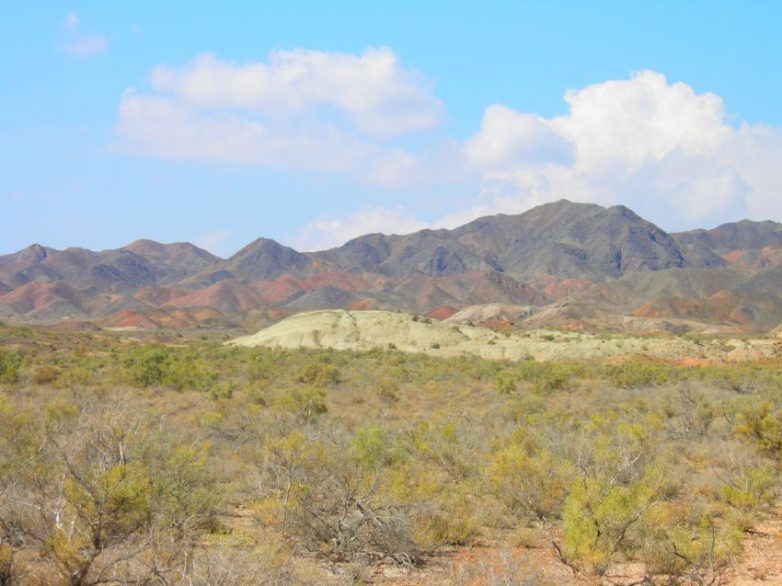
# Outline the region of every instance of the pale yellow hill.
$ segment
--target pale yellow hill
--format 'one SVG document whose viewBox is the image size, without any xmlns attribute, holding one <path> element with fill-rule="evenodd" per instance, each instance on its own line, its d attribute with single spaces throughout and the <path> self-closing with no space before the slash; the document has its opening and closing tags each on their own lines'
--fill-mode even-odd
<svg viewBox="0 0 782 586">
<path fill-rule="evenodd" d="M 429 320 L 408 314 L 383 311 L 326 310 L 298 314 L 287 318 L 253 335 L 236 339 L 228 343 L 245 346 L 263 346 L 287 348 L 331 348 L 339 350 L 364 350 L 394 347 L 405 352 L 420 352 L 443 356 L 476 355 L 486 358 L 517 360 L 531 357 L 537 360 L 607 358 L 622 356 L 642 356 L 672 360 L 693 359 L 739 361 L 767 358 L 776 355 L 776 346 L 773 340 L 716 339 L 710 340 L 696 340 L 680 337 L 597 336 L 571 332 L 565 333 L 542 330 L 513 334 L 502 334 L 483 328 Z"/>
</svg>

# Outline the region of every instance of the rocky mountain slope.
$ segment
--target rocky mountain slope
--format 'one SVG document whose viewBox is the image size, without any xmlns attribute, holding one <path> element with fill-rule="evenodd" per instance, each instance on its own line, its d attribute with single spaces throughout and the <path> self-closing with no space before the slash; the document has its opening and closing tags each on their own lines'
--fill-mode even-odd
<svg viewBox="0 0 782 586">
<path fill-rule="evenodd" d="M 81 320 L 111 327 L 208 327 L 267 324 L 297 312 L 320 309 L 397 309 L 446 318 L 460 310 L 477 305 L 496 304 L 527 307 L 536 324 L 579 329 L 621 329 L 652 324 L 664 331 L 693 330 L 766 331 L 782 322 L 782 224 L 741 221 L 709 230 L 669 234 L 622 206 L 605 207 L 562 200 L 518 214 L 483 217 L 453 230 L 424 230 L 408 235 L 368 234 L 331 250 L 303 253 L 261 237 L 225 260 L 187 243 L 164 244 L 142 239 L 120 249 L 97 252 L 78 248 L 57 250 L 36 244 L 13 254 L 0 256 L 0 320 L 46 322 Z"/>
</svg>

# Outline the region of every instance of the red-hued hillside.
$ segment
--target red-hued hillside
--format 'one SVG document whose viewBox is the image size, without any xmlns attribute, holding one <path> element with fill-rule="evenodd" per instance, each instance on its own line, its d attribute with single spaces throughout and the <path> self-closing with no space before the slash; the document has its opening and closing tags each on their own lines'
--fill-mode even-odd
<svg viewBox="0 0 782 586">
<path fill-rule="evenodd" d="M 73 315 L 88 314 L 96 304 L 88 295 L 75 289 L 64 283 L 52 283 L 34 282 L 22 286 L 0 296 L 0 307 L 7 307 L 20 314 L 37 313 L 42 316 L 47 309 L 56 306 L 62 310 L 69 308 Z"/>
<path fill-rule="evenodd" d="M 777 324 L 782 320 L 782 313 L 777 298 L 764 294 L 742 295 L 737 292 L 723 291 L 706 298 L 692 299 L 677 297 L 672 297 L 651 301 L 638 308 L 633 314 L 638 317 L 667 318 L 678 318 L 702 322 L 713 323 L 734 324 L 747 326 L 758 321 L 768 321 Z"/>
<path fill-rule="evenodd" d="M 622 206 L 605 207 L 561 201 L 540 206 L 522 214 L 483 217 L 453 230 L 425 230 L 402 236 L 370 233 L 331 250 L 303 253 L 261 237 L 224 260 L 189 243 L 164 244 L 142 239 L 115 250 L 92 251 L 81 248 L 55 249 L 35 244 L 13 254 L 0 255 L 0 320 L 52 323 L 64 320 L 89 320 L 112 327 L 226 327 L 264 323 L 301 311 L 332 308 L 397 309 L 443 318 L 467 307 L 494 304 L 529 308 L 534 315 L 520 321 L 498 317 L 505 328 L 527 323 L 536 327 L 617 328 L 626 323 L 656 326 L 659 320 L 675 320 L 678 329 L 704 324 L 749 331 L 769 331 L 782 320 L 782 225 L 771 222 L 739 222 L 708 229 L 670 235 Z"/>
<path fill-rule="evenodd" d="M 133 298 L 156 307 L 162 306 L 188 294 L 188 292 L 180 289 L 160 287 L 141 288 L 132 294 Z"/>
<path fill-rule="evenodd" d="M 261 309 L 265 303 L 261 295 L 252 287 L 233 280 L 226 280 L 173 299 L 165 305 L 169 307 L 188 308 L 211 308 L 228 312 L 244 312 L 254 309 Z"/>
<path fill-rule="evenodd" d="M 253 284 L 254 288 L 265 302 L 271 304 L 278 304 L 286 301 L 301 293 L 303 288 L 299 281 L 290 275 L 282 275 L 276 279 L 269 281 L 260 281 Z"/>
<path fill-rule="evenodd" d="M 536 279 L 535 285 L 544 293 L 554 299 L 560 299 L 568 297 L 576 297 L 588 290 L 596 283 L 592 280 L 584 278 L 574 278 L 564 279 L 551 275 L 542 275 Z"/>
<path fill-rule="evenodd" d="M 428 312 L 426 316 L 433 319 L 441 320 L 445 320 L 457 313 L 458 309 L 454 307 L 450 306 L 440 306 Z"/>
</svg>

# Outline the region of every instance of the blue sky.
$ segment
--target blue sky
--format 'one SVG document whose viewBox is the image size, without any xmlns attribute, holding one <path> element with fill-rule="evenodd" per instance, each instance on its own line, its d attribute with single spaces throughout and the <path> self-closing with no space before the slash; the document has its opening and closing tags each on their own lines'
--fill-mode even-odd
<svg viewBox="0 0 782 586">
<path fill-rule="evenodd" d="M 34 243 L 111 249 L 143 236 L 162 241 L 192 240 L 225 256 L 260 235 L 305 249 L 329 246 L 366 231 L 403 232 L 429 226 L 452 226 L 486 213 L 514 213 L 559 197 L 605 204 L 624 203 L 669 230 L 708 226 L 743 217 L 781 220 L 782 94 L 781 2 L 703 2 L 237 2 L 9 2 L 0 7 L 0 63 L 7 79 L 0 97 L 0 254 Z"/>
</svg>

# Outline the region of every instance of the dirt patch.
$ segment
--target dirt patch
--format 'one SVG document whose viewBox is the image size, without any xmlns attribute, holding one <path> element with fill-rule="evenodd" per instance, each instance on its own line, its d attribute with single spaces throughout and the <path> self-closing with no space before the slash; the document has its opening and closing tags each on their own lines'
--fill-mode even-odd
<svg viewBox="0 0 782 586">
<path fill-rule="evenodd" d="M 770 509 L 744 543 L 744 553 L 739 561 L 727 574 L 726 584 L 733 586 L 759 586 L 782 585 L 782 502 L 778 502 L 775 507 Z"/>
</svg>

